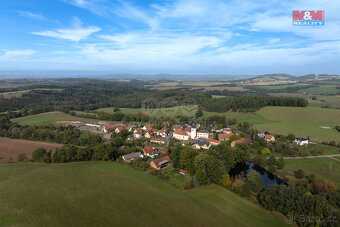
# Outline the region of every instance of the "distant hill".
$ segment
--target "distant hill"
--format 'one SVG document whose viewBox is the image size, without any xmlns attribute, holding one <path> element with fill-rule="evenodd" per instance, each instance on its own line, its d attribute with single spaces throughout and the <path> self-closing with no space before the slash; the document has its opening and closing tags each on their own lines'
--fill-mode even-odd
<svg viewBox="0 0 340 227">
<path fill-rule="evenodd" d="M 301 81 L 319 79 L 325 79 L 330 78 L 328 79 L 336 78 L 340 78 L 340 75 L 318 74 L 320 75 L 313 74 L 309 74 L 302 76 L 295 76 L 287 74 L 264 74 L 266 75 L 262 75 L 250 78 L 245 80 L 245 81 L 254 82 L 266 82 L 293 81 Z"/>
</svg>

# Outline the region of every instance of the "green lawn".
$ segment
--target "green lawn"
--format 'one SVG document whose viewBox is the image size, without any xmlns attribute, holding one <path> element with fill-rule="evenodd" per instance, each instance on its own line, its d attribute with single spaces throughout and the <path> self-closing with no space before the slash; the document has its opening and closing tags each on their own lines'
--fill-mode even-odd
<svg viewBox="0 0 340 227">
<path fill-rule="evenodd" d="M 93 123 L 98 122 L 98 120 L 94 119 L 90 119 L 77 117 L 67 114 L 60 112 L 48 112 L 46 113 L 38 114 L 12 119 L 12 121 L 22 125 L 46 125 L 53 124 L 59 121 L 79 121 Z"/>
<path fill-rule="evenodd" d="M 19 226 L 286 226 L 283 218 L 254 204 L 223 188 L 215 185 L 211 185 L 188 191 L 181 191 L 158 179 L 123 165 L 110 162 L 81 162 L 79 163 L 56 164 L 21 163 L 13 164 L 4 164 L 0 166 L 0 226 Z"/>
<path fill-rule="evenodd" d="M 323 150 L 324 152 L 321 154 L 323 155 L 340 154 L 340 149 L 335 147 L 327 146 L 329 145 L 317 144 L 310 144 L 306 150 L 309 152 L 310 152 L 315 149 Z"/>
<path fill-rule="evenodd" d="M 184 115 L 188 117 L 193 117 L 197 111 L 197 105 L 189 105 L 185 106 L 180 106 L 165 108 L 148 109 L 140 108 L 137 109 L 133 108 L 120 108 L 120 112 L 130 114 L 143 113 L 147 114 L 150 116 L 167 116 L 174 117 L 178 115 Z M 111 108 L 105 108 L 97 109 L 97 111 L 101 111 L 111 113 L 113 113 L 113 107 L 109 107 Z"/>
<path fill-rule="evenodd" d="M 314 159 L 293 159 L 285 160 L 285 168 L 294 171 L 298 169 L 303 169 L 305 173 L 305 175 L 307 174 L 308 175 L 313 173 L 319 179 L 327 179 L 333 181 L 337 187 L 337 189 L 340 189 L 340 161 L 336 161 L 329 158 L 316 158 Z"/>
<path fill-rule="evenodd" d="M 340 110 L 329 109 L 313 107 L 265 107 L 254 113 L 244 113 L 232 112 L 220 113 L 204 112 L 204 118 L 215 114 L 220 115 L 224 115 L 228 118 L 236 118 L 240 122 L 248 122 L 253 123 L 255 128 L 261 131 L 268 131 L 274 134 L 284 134 L 293 133 L 298 136 L 310 136 L 312 140 L 320 142 L 324 140 L 329 141 L 333 140 L 340 141 L 340 133 L 332 129 L 323 129 L 319 126 L 327 126 L 332 128 L 340 123 Z"/>
</svg>

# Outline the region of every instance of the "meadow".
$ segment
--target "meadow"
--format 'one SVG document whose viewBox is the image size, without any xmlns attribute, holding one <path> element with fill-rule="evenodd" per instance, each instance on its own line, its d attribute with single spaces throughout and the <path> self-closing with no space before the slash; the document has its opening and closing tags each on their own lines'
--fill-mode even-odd
<svg viewBox="0 0 340 227">
<path fill-rule="evenodd" d="M 334 86 L 320 86 L 316 87 L 313 87 L 299 90 L 299 92 L 307 92 L 313 94 L 337 94 L 340 90 L 338 89 Z"/>
<path fill-rule="evenodd" d="M 79 121 L 91 123 L 95 123 L 99 121 L 95 119 L 93 119 L 83 118 L 70 115 L 65 113 L 59 112 L 49 112 L 45 113 L 39 114 L 12 119 L 11 121 L 23 125 L 45 125 L 54 124 L 61 121 Z"/>
<path fill-rule="evenodd" d="M 333 181 L 337 188 L 338 189 L 340 189 L 340 160 L 338 161 L 328 158 L 317 158 L 313 159 L 286 159 L 285 162 L 285 169 L 287 169 L 291 171 L 294 171 L 299 169 L 303 169 L 306 176 L 307 175 L 313 174 L 315 175 L 317 179 L 327 179 Z"/>
<path fill-rule="evenodd" d="M 158 179 L 123 165 L 111 162 L 82 162 L 78 163 L 56 164 L 25 163 L 7 164 L 0 164 L 0 226 L 15 226 L 161 226 L 269 226 L 287 226 L 282 217 L 275 213 L 268 211 L 253 203 L 221 187 L 214 185 L 210 185 L 187 191 L 179 190 Z"/>
<path fill-rule="evenodd" d="M 318 142 L 335 140 L 336 141 L 340 141 L 340 133 L 332 129 L 324 129 L 319 126 L 325 126 L 333 128 L 334 126 L 339 124 L 340 120 L 340 111 L 338 110 L 329 109 L 314 107 L 265 107 L 254 113 L 247 113 L 231 112 L 222 113 L 204 112 L 204 117 L 208 117 L 214 115 L 223 115 L 229 118 L 236 118 L 240 122 L 246 122 L 253 123 L 254 127 L 255 128 L 261 131 L 268 131 L 274 134 L 281 134 L 285 135 L 292 133 L 298 136 L 310 137 L 313 140 Z"/>
</svg>

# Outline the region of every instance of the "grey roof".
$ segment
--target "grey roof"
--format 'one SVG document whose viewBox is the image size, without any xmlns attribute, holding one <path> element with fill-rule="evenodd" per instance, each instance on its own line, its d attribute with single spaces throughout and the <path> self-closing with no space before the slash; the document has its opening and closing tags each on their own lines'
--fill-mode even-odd
<svg viewBox="0 0 340 227">
<path fill-rule="evenodd" d="M 134 152 L 136 153 L 132 153 L 125 155 L 124 155 L 121 157 L 125 160 L 130 160 L 131 159 L 140 157 L 142 155 L 141 152 Z"/>
</svg>

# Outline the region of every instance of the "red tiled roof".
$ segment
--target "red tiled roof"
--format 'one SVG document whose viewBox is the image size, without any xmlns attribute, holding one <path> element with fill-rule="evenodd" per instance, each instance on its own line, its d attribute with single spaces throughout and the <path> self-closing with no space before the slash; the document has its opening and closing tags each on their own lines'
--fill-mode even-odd
<svg viewBox="0 0 340 227">
<path fill-rule="evenodd" d="M 154 152 L 154 148 L 150 146 L 147 146 L 143 148 L 144 153 L 151 154 Z"/>
<path fill-rule="evenodd" d="M 160 164 L 165 161 L 171 162 L 171 160 L 169 156 L 165 156 L 165 157 L 158 159 L 157 159 L 153 161 L 152 161 L 158 169 L 159 167 L 160 169 Z"/>
<path fill-rule="evenodd" d="M 186 132 L 180 129 L 176 130 L 175 129 L 174 134 L 184 135 L 187 135 Z"/>
<path fill-rule="evenodd" d="M 210 142 L 216 143 L 220 143 L 220 141 L 212 138 L 209 138 L 205 140 L 209 142 L 212 143 Z"/>
<path fill-rule="evenodd" d="M 229 134 L 219 134 L 218 136 L 220 140 L 223 139 L 229 138 L 235 134 L 231 133 Z"/>
<path fill-rule="evenodd" d="M 179 172 L 185 174 L 187 174 L 187 171 L 183 169 L 180 169 Z"/>
<path fill-rule="evenodd" d="M 270 135 L 265 135 L 265 139 L 266 139 L 270 140 L 274 137 Z"/>
</svg>

